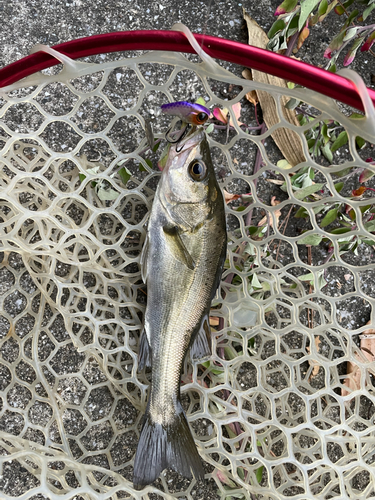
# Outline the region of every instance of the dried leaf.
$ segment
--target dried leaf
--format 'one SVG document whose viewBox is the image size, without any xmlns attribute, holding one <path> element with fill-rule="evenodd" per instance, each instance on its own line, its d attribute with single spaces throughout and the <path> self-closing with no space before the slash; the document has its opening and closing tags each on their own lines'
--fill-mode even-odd
<svg viewBox="0 0 375 500">
<path fill-rule="evenodd" d="M 241 198 L 241 195 L 237 194 L 233 194 L 228 192 L 224 189 L 223 188 L 225 202 L 226 204 L 230 203 L 230 202 L 238 199 Z"/>
<path fill-rule="evenodd" d="M 369 328 L 363 332 L 363 333 L 360 337 L 360 343 L 361 355 L 356 354 L 356 358 L 363 363 L 367 361 L 372 364 L 372 369 L 366 368 L 374 374 L 373 363 L 375 360 L 375 328 Z M 348 387 L 349 391 L 342 389 L 341 393 L 344 397 L 352 392 L 360 389 L 361 374 L 361 370 L 359 366 L 352 362 L 347 362 L 347 371 L 348 377 L 344 380 L 344 385 Z M 366 324 L 368 325 L 372 324 L 371 320 Z"/>
<path fill-rule="evenodd" d="M 288 163 L 294 166 L 305 161 L 301 140 L 298 134 L 291 130 L 284 128 L 279 128 L 272 133 L 272 137 Z M 267 92 L 258 90 L 256 93 L 263 113 L 263 117 L 268 129 L 271 128 L 274 124 L 279 123 L 279 118 L 275 102 L 272 96 Z M 243 15 L 248 27 L 248 44 L 265 49 L 269 41 L 267 35 L 257 23 L 247 13 L 243 8 Z M 287 81 L 259 71 L 253 70 L 252 72 L 253 80 L 257 82 L 273 85 L 288 89 Z M 281 102 L 285 119 L 290 123 L 299 127 L 299 122 L 296 116 L 295 111 L 286 109 L 285 106 L 289 99 L 287 96 L 282 96 Z"/>
<path fill-rule="evenodd" d="M 212 326 L 219 326 L 219 322 L 220 322 L 218 317 L 211 317 L 210 315 L 209 320 L 209 324 Z"/>
<path fill-rule="evenodd" d="M 314 360 L 309 360 L 310 367 L 311 366 L 313 366 L 313 369 L 310 378 L 309 376 L 309 381 L 310 383 L 311 379 L 317 375 L 319 371 L 320 367 L 318 361 Z M 314 340 L 315 340 L 315 346 L 317 351 L 319 352 L 319 348 L 321 341 L 319 336 L 316 336 Z M 306 348 L 309 353 L 310 353 L 310 348 L 308 345 Z"/>
<path fill-rule="evenodd" d="M 234 127 L 234 124 L 228 108 L 224 108 L 221 110 L 220 108 L 216 108 L 213 110 L 213 114 L 216 119 L 225 124 L 227 124 L 228 120 L 228 116 L 229 114 L 230 118 L 229 122 L 230 126 Z M 239 102 L 232 105 L 232 109 L 236 119 L 237 123 L 240 127 L 243 123 L 239 121 L 241 110 L 241 103 Z"/>
<path fill-rule="evenodd" d="M 352 190 L 352 196 L 356 197 L 360 197 L 367 189 L 368 188 L 364 186 L 360 186 L 358 189 Z"/>
<path fill-rule="evenodd" d="M 246 99 L 250 102 L 255 106 L 257 105 L 259 101 L 258 100 L 257 94 L 255 90 L 253 90 L 245 94 Z M 252 80 L 252 76 L 251 71 L 247 68 L 245 68 L 242 73 L 242 75 L 245 79 Z"/>
<path fill-rule="evenodd" d="M 307 38 L 309 35 L 310 31 L 308 27 L 304 27 L 302 31 L 300 32 L 297 43 L 297 51 L 301 48 L 304 42 Z"/>
<path fill-rule="evenodd" d="M 274 214 L 276 221 L 276 227 L 278 227 L 279 223 L 279 219 L 281 215 L 281 211 L 277 209 L 274 213 Z M 262 226 L 268 223 L 268 217 L 267 215 L 261 219 L 258 224 L 258 227 Z M 271 199 L 271 205 L 273 206 L 277 206 L 281 202 L 277 200 L 275 196 L 274 195 Z M 270 214 L 269 219 L 269 223 L 272 228 L 273 226 L 273 218 Z"/>
</svg>

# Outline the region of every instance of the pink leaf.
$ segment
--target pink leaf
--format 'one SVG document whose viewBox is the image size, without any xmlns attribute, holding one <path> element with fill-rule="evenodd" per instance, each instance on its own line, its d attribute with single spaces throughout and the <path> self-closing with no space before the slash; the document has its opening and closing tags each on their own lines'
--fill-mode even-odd
<svg viewBox="0 0 375 500">
<path fill-rule="evenodd" d="M 327 47 L 327 48 L 324 53 L 324 58 L 332 59 L 331 58 L 332 56 L 331 55 L 333 51 L 330 47 Z"/>
<path fill-rule="evenodd" d="M 225 124 L 227 123 L 227 119 L 226 114 L 224 117 L 222 110 L 221 110 L 218 108 L 214 108 L 213 113 L 214 117 L 219 121 Z"/>
<path fill-rule="evenodd" d="M 367 51 L 371 48 L 375 41 L 375 30 L 367 39 L 361 48 L 361 51 Z"/>
<path fill-rule="evenodd" d="M 372 170 L 368 169 L 364 169 L 360 175 L 359 180 L 360 183 L 364 183 L 368 180 L 375 175 L 375 172 Z"/>
<path fill-rule="evenodd" d="M 286 10 L 281 7 L 281 4 L 276 10 L 274 14 L 276 16 L 278 16 L 286 13 Z"/>
<path fill-rule="evenodd" d="M 220 108 L 216 108 L 213 110 L 213 114 L 216 119 L 225 124 L 227 124 L 228 120 L 227 118 L 229 113 L 229 112 L 228 108 L 224 108 L 221 110 Z M 240 127 L 243 123 L 239 121 L 239 119 L 241 111 L 241 104 L 238 102 L 232 106 L 233 112 L 234 112 L 237 123 Z M 234 124 L 232 119 L 230 116 L 230 125 L 234 128 Z"/>
</svg>

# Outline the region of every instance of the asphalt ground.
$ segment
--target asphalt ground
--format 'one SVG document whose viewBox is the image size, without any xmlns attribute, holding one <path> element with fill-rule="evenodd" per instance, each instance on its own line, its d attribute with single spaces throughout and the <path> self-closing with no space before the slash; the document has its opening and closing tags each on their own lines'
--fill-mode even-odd
<svg viewBox="0 0 375 500">
<path fill-rule="evenodd" d="M 53 45 L 74 39 L 109 32 L 146 29 L 170 29 L 175 22 L 182 22 L 194 32 L 223 37 L 245 43 L 247 42 L 247 31 L 242 16 L 243 6 L 266 32 L 274 21 L 274 11 L 281 1 L 277 0 L 247 1 L 240 3 L 229 0 L 223 1 L 208 0 L 207 2 L 192 1 L 186 2 L 178 1 L 148 2 L 144 0 L 117 2 L 69 0 L 41 1 L 28 0 L 19 2 L 0 2 L 1 29 L 0 34 L 0 67 L 5 66 L 27 55 L 35 44 Z M 323 25 L 315 28 L 297 55 L 303 60 L 315 65 L 324 66 L 323 52 L 339 28 L 342 21 L 331 16 Z M 371 79 L 375 72 L 375 58 L 367 53 L 359 54 L 351 67 L 361 75 L 368 86 L 375 87 Z M 199 492 L 198 497 L 215 498 L 215 490 Z M 362 325 L 364 320 L 358 316 L 358 326 Z M 367 261 L 370 256 L 364 255 L 362 260 Z M 348 312 L 356 313 L 354 305 L 353 310 Z M 357 310 L 358 315 L 363 314 Z"/>
</svg>

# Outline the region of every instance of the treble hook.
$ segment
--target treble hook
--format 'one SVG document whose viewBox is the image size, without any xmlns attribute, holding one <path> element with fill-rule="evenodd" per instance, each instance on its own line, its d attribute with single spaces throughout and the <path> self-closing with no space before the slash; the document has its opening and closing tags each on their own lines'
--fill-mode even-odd
<svg viewBox="0 0 375 500">
<path fill-rule="evenodd" d="M 187 134 L 190 130 L 192 126 L 188 123 L 187 123 L 181 134 L 180 134 L 176 140 L 173 140 L 170 138 L 168 136 L 171 131 L 171 127 L 168 131 L 165 136 L 166 140 L 171 144 L 176 144 L 182 140 Z"/>
</svg>

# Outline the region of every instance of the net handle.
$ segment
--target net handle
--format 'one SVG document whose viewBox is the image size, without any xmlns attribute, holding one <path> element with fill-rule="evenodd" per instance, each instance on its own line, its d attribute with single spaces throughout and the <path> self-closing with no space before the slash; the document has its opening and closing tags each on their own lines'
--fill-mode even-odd
<svg viewBox="0 0 375 500">
<path fill-rule="evenodd" d="M 362 101 L 356 87 L 353 82 L 341 76 L 303 62 L 269 51 L 249 45 L 222 38 L 205 35 L 194 34 L 197 41 L 211 57 L 254 69 L 276 76 L 303 86 L 349 105 L 364 112 Z M 81 38 L 52 46 L 54 49 L 74 59 L 95 55 L 102 53 L 119 52 L 129 50 L 157 50 L 190 53 L 195 53 L 186 36 L 178 31 L 145 30 L 117 32 Z M 60 63 L 52 56 L 42 52 L 37 52 L 21 59 L 5 67 L 0 70 L 0 88 L 10 85 L 34 73 Z M 367 88 L 370 97 L 375 107 L 375 91 Z"/>
</svg>

